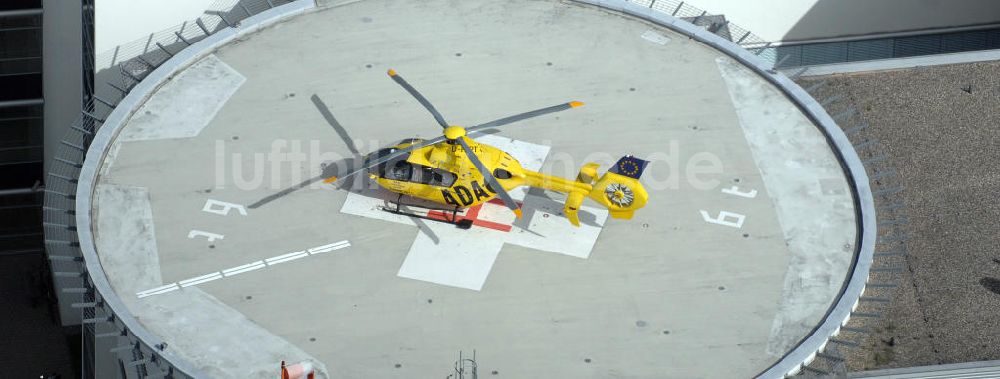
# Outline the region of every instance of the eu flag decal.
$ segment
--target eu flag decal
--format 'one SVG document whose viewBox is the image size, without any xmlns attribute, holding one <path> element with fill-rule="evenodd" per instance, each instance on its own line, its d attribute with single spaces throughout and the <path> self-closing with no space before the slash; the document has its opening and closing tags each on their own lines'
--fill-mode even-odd
<svg viewBox="0 0 1000 379">
<path fill-rule="evenodd" d="M 636 179 L 639 179 L 643 172 L 646 166 L 650 162 L 631 156 L 624 156 L 611 168 L 611 172 Z"/>
</svg>

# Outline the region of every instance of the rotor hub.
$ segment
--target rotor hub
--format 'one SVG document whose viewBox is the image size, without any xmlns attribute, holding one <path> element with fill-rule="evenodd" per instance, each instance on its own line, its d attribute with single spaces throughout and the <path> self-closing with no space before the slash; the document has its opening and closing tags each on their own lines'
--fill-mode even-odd
<svg viewBox="0 0 1000 379">
<path fill-rule="evenodd" d="M 449 140 L 455 140 L 466 135 L 466 131 L 463 127 L 457 126 L 450 126 L 444 129 L 444 136 Z"/>
</svg>

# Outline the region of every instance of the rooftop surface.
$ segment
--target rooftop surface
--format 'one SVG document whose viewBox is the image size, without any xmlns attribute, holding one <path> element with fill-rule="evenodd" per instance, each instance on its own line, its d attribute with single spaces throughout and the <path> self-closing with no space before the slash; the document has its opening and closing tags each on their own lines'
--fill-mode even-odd
<svg viewBox="0 0 1000 379">
<path fill-rule="evenodd" d="M 908 236 L 903 254 L 886 263 L 904 268 L 884 318 L 869 321 L 868 327 L 875 331 L 848 360 L 851 370 L 917 366 L 1000 359 L 1000 278 L 1000 229 L 995 222 L 1000 216 L 1000 209 L 995 200 L 995 189 L 1000 183 L 1000 135 L 995 131 L 1000 118 L 1000 62 L 985 62 L 811 78 L 803 87 L 826 81 L 817 93 L 817 98 L 839 94 L 855 107 L 868 125 L 855 137 L 855 141 L 877 141 L 882 154 L 888 157 L 888 165 L 898 172 L 898 187 L 903 189 L 897 202 L 906 206 L 896 212 L 880 211 L 879 220 L 906 219 L 905 223 L 893 227 L 893 231 Z M 829 109 L 834 114 L 842 109 Z"/>
<path fill-rule="evenodd" d="M 843 171 L 822 133 L 778 89 L 718 51 L 648 23 L 592 7 L 551 1 L 515 1 L 500 3 L 371 1 L 348 3 L 299 16 L 222 47 L 169 79 L 136 110 L 105 154 L 93 200 L 97 252 L 110 283 L 141 324 L 165 340 L 172 351 L 213 377 L 273 378 L 279 361 L 314 360 L 329 377 L 421 377 L 449 375 L 458 356 L 475 350 L 480 374 L 513 377 L 748 377 L 766 369 L 812 330 L 833 302 L 848 273 L 857 237 L 853 200 Z M 652 161 L 643 179 L 651 202 L 630 221 L 611 219 L 595 203 L 585 203 L 582 228 L 572 228 L 562 216 L 560 194 L 535 191 L 512 193 L 525 204 L 525 219 L 517 222 L 491 204 L 476 211 L 483 222 L 469 230 L 387 214 L 376 208 L 389 196 L 359 179 L 345 186 L 325 185 L 319 180 L 353 166 L 361 155 L 410 137 L 436 138 L 441 129 L 420 105 L 384 73 L 395 68 L 453 123 L 467 126 L 571 100 L 585 101 L 586 106 L 504 127 L 477 140 L 507 150 L 526 166 L 571 178 L 591 160 L 604 168 L 628 153 Z"/>
</svg>

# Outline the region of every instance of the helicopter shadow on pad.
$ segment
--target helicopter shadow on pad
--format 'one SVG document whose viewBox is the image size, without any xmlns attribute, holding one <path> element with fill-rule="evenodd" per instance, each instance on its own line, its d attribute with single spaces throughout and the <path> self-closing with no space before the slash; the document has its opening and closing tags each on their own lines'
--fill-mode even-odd
<svg viewBox="0 0 1000 379">
<path fill-rule="evenodd" d="M 344 175 L 358 168 L 363 159 L 362 154 L 357 149 L 349 133 L 330 111 L 328 107 L 318 95 L 314 94 L 309 98 L 320 113 L 350 151 L 353 157 L 331 162 L 325 162 L 320 165 L 321 174 L 275 193 L 267 196 L 249 205 L 248 208 L 255 209 L 291 194 L 299 190 L 310 187 L 327 178 Z M 385 207 L 392 206 L 398 195 L 377 186 L 364 175 L 355 175 L 335 182 L 334 188 L 351 192 L 366 197 L 382 199 Z M 421 220 L 415 218 L 414 221 L 418 228 L 436 244 L 440 241 L 437 235 Z"/>
<path fill-rule="evenodd" d="M 364 160 L 347 131 L 330 111 L 328 107 L 318 95 L 314 94 L 309 98 L 319 112 L 351 152 L 352 157 L 337 161 L 320 163 L 321 174 L 268 196 L 248 206 L 248 208 L 255 209 L 286 196 L 301 189 L 309 187 L 324 179 L 345 174 L 351 171 Z M 355 185 L 356 176 L 338 181 L 334 186 L 339 189 L 346 189 L 359 187 Z M 363 186 L 356 191 L 361 194 Z"/>
<path fill-rule="evenodd" d="M 325 164 L 321 166 L 321 174 L 284 189 L 276 193 L 267 196 L 249 205 L 248 208 L 255 209 L 263 206 L 274 201 L 289 195 L 299 190 L 309 187 L 322 180 L 331 176 L 335 176 L 339 173 L 337 167 L 352 167 L 355 163 L 355 158 L 348 158 L 332 164 Z"/>
<path fill-rule="evenodd" d="M 381 206 L 385 209 L 391 209 L 396 207 L 396 202 L 400 200 L 399 194 L 387 190 L 379 186 L 366 176 L 356 175 L 336 184 L 335 189 L 345 191 L 369 198 L 373 198 L 382 200 Z M 426 222 L 418 217 L 410 217 L 421 233 L 427 236 L 436 245 L 440 243 L 440 239 L 426 223 Z M 400 205 L 400 209 L 404 211 L 413 212 L 411 206 L 423 208 L 432 208 L 440 205 L 423 200 L 406 197 L 405 204 Z"/>
<path fill-rule="evenodd" d="M 517 227 L 543 237 L 542 235 L 529 230 L 530 222 L 535 215 L 537 208 L 543 208 L 551 211 L 561 218 L 565 219 L 565 215 L 561 212 L 564 207 L 564 202 L 551 198 L 544 189 L 531 187 L 528 191 L 525 197 L 524 203 L 529 206 L 525 207 L 525 217 L 516 220 L 513 225 Z M 597 216 L 583 208 L 578 211 L 580 224 L 600 228 L 603 226 L 597 223 Z M 565 222 L 569 223 L 568 218 Z"/>
</svg>

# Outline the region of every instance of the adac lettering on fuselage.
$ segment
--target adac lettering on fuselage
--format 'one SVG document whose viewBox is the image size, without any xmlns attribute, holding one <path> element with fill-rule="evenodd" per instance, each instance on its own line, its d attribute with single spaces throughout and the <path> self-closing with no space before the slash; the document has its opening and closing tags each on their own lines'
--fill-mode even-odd
<svg viewBox="0 0 1000 379">
<path fill-rule="evenodd" d="M 497 193 L 488 185 L 482 185 L 476 181 L 471 181 L 471 189 L 463 185 L 456 185 L 450 189 L 442 189 L 441 191 L 445 203 L 456 206 L 468 206 L 474 203 L 482 201 L 491 197 L 491 193 Z"/>
</svg>

